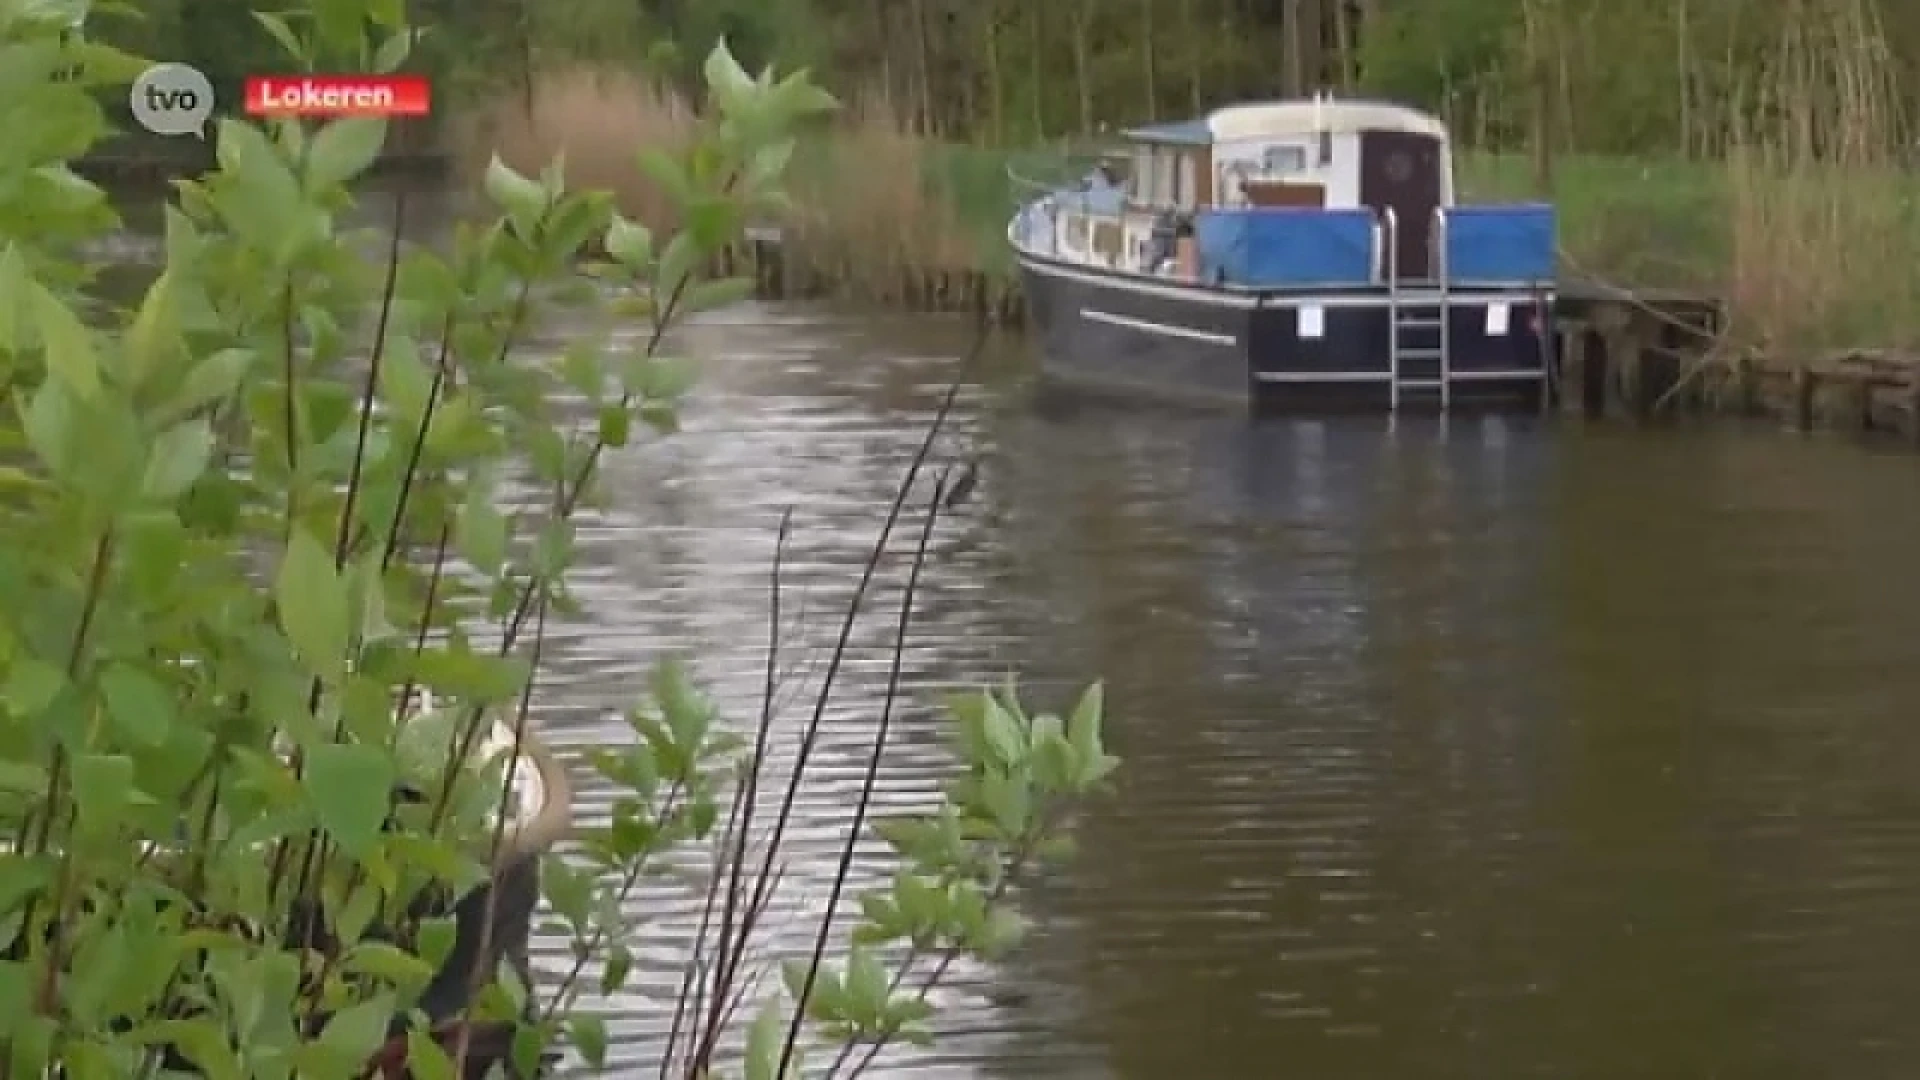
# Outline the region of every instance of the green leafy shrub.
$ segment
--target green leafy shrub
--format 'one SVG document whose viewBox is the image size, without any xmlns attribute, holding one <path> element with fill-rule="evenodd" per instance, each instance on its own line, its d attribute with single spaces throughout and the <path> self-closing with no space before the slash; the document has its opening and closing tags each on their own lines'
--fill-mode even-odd
<svg viewBox="0 0 1920 1080">
<path fill-rule="evenodd" d="M 681 154 L 640 150 L 637 162 L 681 205 L 683 229 L 662 237 L 613 213 L 605 193 L 568 191 L 559 164 L 532 178 L 495 162 L 484 183 L 496 217 L 459 228 L 445 254 L 342 229 L 342 211 L 388 137 L 380 120 L 220 122 L 216 172 L 180 186 L 165 214 L 164 265 L 128 311 L 101 301 L 79 244 L 114 224 L 108 200 L 69 167 L 106 130 L 95 91 L 125 82 L 140 62 L 70 33 L 75 4 L 0 6 L 0 376 L 11 408 L 0 437 L 0 1077 L 296 1077 L 532 1075 L 563 1046 L 596 1064 L 608 1038 L 584 996 L 622 987 L 646 927 L 622 902 L 651 864 L 682 844 L 715 849 L 704 963 L 687 969 L 686 1019 L 665 1054 L 686 1077 L 711 1076 L 780 866 L 779 846 L 833 682 L 826 679 L 772 825 L 755 825 L 771 709 L 751 738 L 733 733 L 676 662 L 664 662 L 629 717 L 635 739 L 587 762 L 619 795 L 607 825 L 575 831 L 565 858 L 567 778 L 527 727 L 549 621 L 572 612 L 575 513 L 591 503 L 598 461 L 647 426 L 669 433 L 692 369 L 659 351 L 677 317 L 742 296 L 747 285 L 704 270 L 750 217 L 778 208 L 796 128 L 833 104 L 805 75 L 749 75 L 720 47 L 704 65 L 709 97 L 698 140 Z M 893 887 L 860 899 L 866 918 L 842 963 L 824 921 L 816 946 L 746 1026 L 747 1077 L 797 1076 L 799 1047 L 825 1040 L 854 1072 L 887 1040 L 927 1038 L 926 986 L 960 953 L 997 954 L 1018 936 L 1006 890 L 1056 838 L 1060 807 L 1096 787 L 1115 764 L 1100 744 L 1101 696 L 1089 692 L 1069 718 L 1029 715 L 1010 692 L 973 695 L 953 706 L 963 772 L 936 813 L 879 824 L 901 858 Z M 364 57 L 397 68 L 413 39 L 394 2 L 334 0 L 305 20 L 263 19 L 301 61 Z M 638 350 L 582 336 L 554 364 L 529 364 L 515 348 L 561 303 L 652 327 Z M 536 890 L 577 960 L 571 971 L 537 981 L 524 961 Z M 850 626 L 935 442 L 937 425 L 905 478 L 847 618 Z M 540 492 L 527 508 L 501 508 L 507 478 Z M 947 492 L 942 477 L 922 516 L 920 554 Z M 868 764 L 870 793 L 893 709 L 891 691 Z M 842 860 L 842 883 L 868 807 L 862 796 Z M 557 403 L 584 397 L 593 410 L 583 425 Z"/>
</svg>

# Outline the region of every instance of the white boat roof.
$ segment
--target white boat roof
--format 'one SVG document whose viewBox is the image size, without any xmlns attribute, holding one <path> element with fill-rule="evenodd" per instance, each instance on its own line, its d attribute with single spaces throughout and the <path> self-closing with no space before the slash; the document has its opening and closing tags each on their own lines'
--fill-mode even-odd
<svg viewBox="0 0 1920 1080">
<path fill-rule="evenodd" d="M 1134 142 L 1191 146 L 1316 134 L 1346 134 L 1373 131 L 1411 132 L 1444 141 L 1448 138 L 1445 126 L 1437 117 L 1410 107 L 1383 101 L 1325 97 L 1236 104 L 1218 109 L 1197 120 L 1138 128 L 1125 133 Z"/>
</svg>

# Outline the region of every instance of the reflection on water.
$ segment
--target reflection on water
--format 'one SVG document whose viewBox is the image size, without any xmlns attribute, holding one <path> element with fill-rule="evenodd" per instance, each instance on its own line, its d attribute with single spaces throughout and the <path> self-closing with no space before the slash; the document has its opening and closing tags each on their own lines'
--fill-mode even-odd
<svg viewBox="0 0 1920 1080">
<path fill-rule="evenodd" d="M 953 1034 L 929 1057 L 895 1059 L 933 1076 L 1238 1077 L 1874 1077 L 1902 1075 L 1920 1040 L 1907 1015 L 1920 996 L 1920 678 L 1912 643 L 1920 638 L 1920 468 L 1911 458 L 1761 434 L 1576 430 L 1525 418 L 1273 422 L 1032 401 L 994 376 L 967 390 L 947 447 L 985 455 L 980 493 L 942 529 L 906 668 L 914 705 L 897 727 L 880 812 L 919 804 L 949 764 L 930 705 L 934 689 L 1019 671 L 1052 703 L 1094 674 L 1108 677 L 1121 790 L 1076 822 L 1081 857 L 1023 897 L 1036 938 L 998 971 L 968 973 L 948 997 Z M 790 579 L 786 732 L 803 720 L 807 684 L 898 479 L 965 345 L 960 328 L 929 320 L 857 321 L 746 307 L 708 319 L 681 343 L 707 366 L 683 435 L 608 458 L 611 508 L 585 527 L 587 616 L 562 630 L 542 721 L 563 750 L 622 738 L 602 714 L 630 698 L 666 651 L 687 651 L 729 715 L 747 724 L 759 695 L 773 529 L 783 508 L 796 508 Z M 897 602 L 905 555 L 890 560 L 876 617 L 860 632 L 800 813 L 775 947 L 803 946 L 819 913 L 884 683 L 887 606 Z M 644 895 L 646 978 L 616 1008 L 619 1060 L 638 1063 L 661 1038 L 699 896 L 689 867 Z M 608 796 L 587 787 L 579 810 L 603 815 Z"/>
<path fill-rule="evenodd" d="M 920 703 L 893 753 L 885 801 L 897 807 L 924 796 L 946 762 L 925 704 L 930 689 L 1019 669 L 1054 702 L 1093 673 L 1109 678 L 1122 789 L 1076 825 L 1083 855 L 1024 899 L 1040 927 L 1029 951 L 960 987 L 933 1075 L 1167 1077 L 1205 1063 L 1231 1076 L 1880 1076 L 1917 1046 L 1897 1003 L 1918 1000 L 1920 845 L 1919 677 L 1908 644 L 1920 628 L 1920 582 L 1903 570 L 1920 537 L 1913 461 L 1774 436 L 1581 432 L 1527 418 L 1269 423 L 1049 402 L 983 384 L 967 392 L 951 444 L 986 455 L 981 495 L 946 529 L 908 664 Z M 588 533 L 597 569 L 591 623 L 574 629 L 550 726 L 568 746 L 615 736 L 590 718 L 632 691 L 662 649 L 688 648 L 734 715 L 749 715 L 760 678 L 768 553 L 780 508 L 797 505 L 794 582 L 809 595 L 808 646 L 817 650 L 963 343 L 959 329 L 917 320 L 860 323 L 741 309 L 690 335 L 710 368 L 685 434 L 610 462 L 615 510 Z M 822 780 L 805 809 L 785 944 L 809 932 L 883 683 L 884 627 L 874 620 L 835 711 Z M 634 1056 L 659 1034 L 671 990 L 664 973 L 623 1028 Z M 685 928 L 692 892 L 646 900 Z M 651 956 L 669 969 L 671 936 Z"/>
</svg>

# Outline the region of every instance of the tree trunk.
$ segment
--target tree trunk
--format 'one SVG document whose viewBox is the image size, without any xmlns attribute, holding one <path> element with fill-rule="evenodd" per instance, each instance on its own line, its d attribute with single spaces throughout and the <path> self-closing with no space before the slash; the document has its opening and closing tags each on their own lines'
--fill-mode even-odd
<svg viewBox="0 0 1920 1080">
<path fill-rule="evenodd" d="M 1521 0 L 1527 60 L 1528 81 L 1533 102 L 1531 132 L 1535 190 L 1540 195 L 1550 194 L 1553 186 L 1553 163 L 1551 110 L 1553 86 L 1547 58 L 1544 19 L 1538 0 Z"/>
<path fill-rule="evenodd" d="M 933 68 L 931 30 L 926 10 L 927 0 L 913 0 L 913 12 L 917 42 L 918 92 L 917 112 L 919 119 L 918 128 L 924 134 L 935 134 L 937 130 L 935 123 L 933 79 Z"/>
<path fill-rule="evenodd" d="M 1044 5 L 1035 3 L 1024 4 L 1029 32 L 1028 52 L 1029 62 L 1029 78 L 1034 134 L 1037 139 L 1044 139 L 1049 131 L 1046 108 L 1046 93 L 1047 83 L 1044 77 L 1043 59 L 1045 36 L 1045 27 L 1043 19 Z"/>
<path fill-rule="evenodd" d="M 1141 26 L 1146 119 L 1150 122 L 1158 120 L 1157 45 L 1154 11 L 1157 0 L 1140 0 Z"/>
<path fill-rule="evenodd" d="M 1072 37 L 1073 60 L 1079 105 L 1079 132 L 1085 136 L 1094 132 L 1094 106 L 1091 82 L 1090 61 L 1090 41 L 1094 0 L 1077 0 Z"/>
<path fill-rule="evenodd" d="M 1300 12 L 1302 0 L 1285 0 L 1283 32 L 1286 43 L 1284 89 L 1285 95 L 1297 97 L 1304 93 L 1305 81 L 1305 61 L 1301 28 Z"/>
<path fill-rule="evenodd" d="M 1358 74 L 1357 39 L 1352 9 L 1348 0 L 1333 0 L 1334 31 L 1336 38 L 1336 48 L 1334 60 L 1338 67 L 1337 83 L 1343 91 L 1351 91 L 1356 83 Z"/>
<path fill-rule="evenodd" d="M 997 146 L 1007 145 L 1004 75 L 1001 62 L 999 0 L 976 0 L 985 18 L 984 35 L 987 91 L 989 96 L 989 127 L 992 143 Z"/>
<path fill-rule="evenodd" d="M 1184 56 L 1187 62 L 1190 104 L 1192 113 L 1197 116 L 1205 109 L 1202 74 L 1205 51 L 1202 47 L 1199 26 L 1195 16 L 1194 6 L 1195 0 L 1181 0 L 1182 30 L 1181 38 Z"/>
</svg>

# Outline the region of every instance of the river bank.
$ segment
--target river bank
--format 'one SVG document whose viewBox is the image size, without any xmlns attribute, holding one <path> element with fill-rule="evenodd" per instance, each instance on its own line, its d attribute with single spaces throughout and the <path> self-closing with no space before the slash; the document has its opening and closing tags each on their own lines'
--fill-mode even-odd
<svg viewBox="0 0 1920 1080">
<path fill-rule="evenodd" d="M 1558 207 L 1569 290 L 1609 299 L 1578 311 L 1563 337 L 1557 399 L 1564 410 L 1645 418 L 1671 411 L 1774 415 L 1796 427 L 1901 432 L 1920 444 L 1920 365 L 1894 345 L 1920 339 L 1920 229 L 1920 178 L 1868 159 L 1847 169 L 1756 143 L 1711 161 L 1566 155 L 1554 159 L 1550 193 L 1540 196 L 1531 157 L 1462 149 L 1455 164 L 1462 201 L 1547 198 Z M 777 245 L 763 237 L 731 253 L 727 270 L 757 277 L 762 297 L 910 310 L 977 313 L 1012 328 L 1024 324 L 1024 302 L 1004 237 L 1005 221 L 1033 184 L 1068 180 L 1085 163 L 1058 149 L 1002 150 L 921 137 L 886 101 L 857 102 L 795 155 L 793 210 L 779 222 Z M 540 79 L 530 95 L 512 93 L 445 126 L 432 143 L 410 132 L 382 167 L 387 176 L 471 182 L 494 153 L 527 173 L 564 154 L 571 183 L 611 189 L 627 215 L 661 230 L 672 226 L 665 200 L 635 160 L 639 146 L 677 146 L 690 136 L 696 117 L 681 98 L 639 79 L 564 73 Z M 89 168 L 110 181 L 141 182 L 190 169 L 205 144 L 151 139 L 108 149 Z M 1674 293 L 1717 309 L 1708 321 L 1671 311 Z"/>
</svg>

